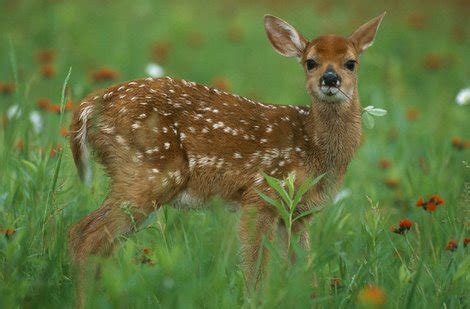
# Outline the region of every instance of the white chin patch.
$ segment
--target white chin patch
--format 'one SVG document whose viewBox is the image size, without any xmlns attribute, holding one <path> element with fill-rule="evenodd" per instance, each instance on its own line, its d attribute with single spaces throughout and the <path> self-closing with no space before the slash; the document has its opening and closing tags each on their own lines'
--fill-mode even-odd
<svg viewBox="0 0 470 309">
<path fill-rule="evenodd" d="M 335 96 L 339 91 L 340 90 L 336 87 L 325 86 L 321 86 L 321 88 L 320 88 L 322 93 L 327 96 Z"/>
</svg>

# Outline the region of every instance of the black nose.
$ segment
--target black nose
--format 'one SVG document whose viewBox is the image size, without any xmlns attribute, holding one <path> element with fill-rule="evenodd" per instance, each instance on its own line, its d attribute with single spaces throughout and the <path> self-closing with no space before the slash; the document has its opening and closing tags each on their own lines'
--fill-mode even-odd
<svg viewBox="0 0 470 309">
<path fill-rule="evenodd" d="M 334 86 L 338 86 L 336 85 L 339 84 L 339 78 L 337 74 L 335 72 L 331 71 L 328 71 L 324 73 L 322 77 L 322 84 L 323 84 L 330 87 Z"/>
</svg>

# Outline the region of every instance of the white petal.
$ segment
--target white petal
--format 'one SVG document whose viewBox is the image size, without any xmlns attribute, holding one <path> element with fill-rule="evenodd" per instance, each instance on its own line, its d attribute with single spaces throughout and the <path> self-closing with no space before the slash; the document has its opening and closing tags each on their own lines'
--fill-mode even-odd
<svg viewBox="0 0 470 309">
<path fill-rule="evenodd" d="M 16 104 L 9 107 L 7 111 L 7 115 L 8 119 L 12 119 L 14 117 L 18 117 L 20 116 L 22 112 L 19 107 L 20 106 Z"/>
<path fill-rule="evenodd" d="M 36 133 L 38 133 L 42 131 L 43 123 L 42 118 L 39 112 L 37 111 L 32 111 L 29 116 L 31 122 Z"/>
<path fill-rule="evenodd" d="M 162 67 L 157 64 L 153 63 L 149 63 L 146 67 L 146 74 L 151 77 L 156 78 L 161 77 L 164 75 L 164 71 Z"/>
<path fill-rule="evenodd" d="M 340 190 L 336 195 L 333 201 L 335 203 L 333 204 L 337 204 L 341 201 L 345 199 L 351 195 L 352 194 L 352 190 L 347 188 L 343 188 L 345 189 Z"/>
<path fill-rule="evenodd" d="M 460 90 L 456 97 L 456 103 L 459 105 L 466 105 L 470 103 L 470 87 L 468 88 L 467 88 Z"/>
</svg>

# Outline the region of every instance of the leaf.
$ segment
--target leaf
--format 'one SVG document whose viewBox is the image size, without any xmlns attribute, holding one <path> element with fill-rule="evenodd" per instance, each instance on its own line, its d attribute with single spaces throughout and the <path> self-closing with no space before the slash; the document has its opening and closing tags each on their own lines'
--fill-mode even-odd
<svg viewBox="0 0 470 309">
<path fill-rule="evenodd" d="M 374 120 L 373 116 L 371 116 L 368 112 L 364 112 L 362 115 L 362 119 L 363 123 L 364 124 L 366 128 L 371 129 L 373 128 L 375 124 L 375 120 Z"/>
<path fill-rule="evenodd" d="M 375 108 L 373 107 L 375 106 L 370 105 L 365 107 L 364 106 L 363 111 L 368 111 Z"/>
<path fill-rule="evenodd" d="M 316 184 L 322 179 L 325 174 L 321 174 L 321 175 L 315 178 L 311 178 L 302 183 L 294 197 L 293 202 L 294 207 L 298 205 L 296 204 L 299 204 L 303 195 Z"/>
<path fill-rule="evenodd" d="M 262 192 L 258 191 L 257 190 L 258 195 L 265 201 L 269 204 L 275 207 L 276 207 L 285 223 L 288 223 L 290 218 L 290 215 L 283 204 L 279 201 L 275 199 L 273 199 Z"/>
<path fill-rule="evenodd" d="M 385 116 L 387 114 L 387 110 L 378 108 L 374 108 L 372 109 L 366 111 L 366 112 L 371 115 L 379 117 Z"/>
<path fill-rule="evenodd" d="M 267 182 L 269 186 L 275 190 L 284 201 L 285 203 L 289 205 L 292 201 L 289 196 L 289 195 L 286 191 L 282 186 L 279 180 L 266 174 L 262 172 L 260 173 L 263 175 Z"/>
</svg>

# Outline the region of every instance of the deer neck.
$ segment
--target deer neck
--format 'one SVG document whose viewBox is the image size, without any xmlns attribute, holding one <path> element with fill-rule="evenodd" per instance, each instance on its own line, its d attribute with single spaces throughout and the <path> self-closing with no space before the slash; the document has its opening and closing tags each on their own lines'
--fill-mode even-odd
<svg viewBox="0 0 470 309">
<path fill-rule="evenodd" d="M 357 150 L 361 139 L 361 128 L 360 105 L 356 89 L 349 102 L 345 103 L 335 103 L 331 104 L 317 101 L 313 98 L 310 112 L 306 120 L 305 127 L 306 133 L 309 138 L 310 147 L 310 164 L 315 174 L 327 173 L 329 179 L 340 185 L 344 174 L 350 161 Z"/>
</svg>

